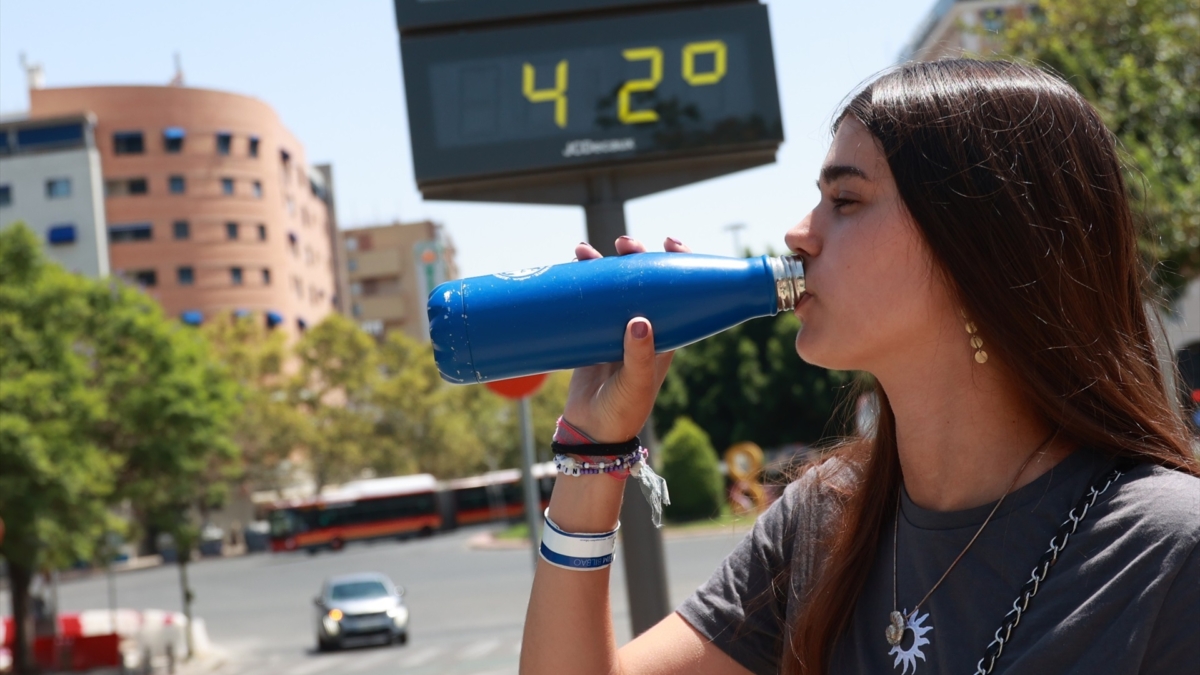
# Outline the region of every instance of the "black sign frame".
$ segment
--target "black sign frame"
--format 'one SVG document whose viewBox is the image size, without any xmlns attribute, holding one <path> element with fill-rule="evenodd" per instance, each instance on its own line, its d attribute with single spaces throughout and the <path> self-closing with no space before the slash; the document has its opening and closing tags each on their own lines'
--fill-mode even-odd
<svg viewBox="0 0 1200 675">
<path fill-rule="evenodd" d="M 414 166 L 418 186 L 423 190 L 459 183 L 485 181 L 510 176 L 534 177 L 597 168 L 610 169 L 643 163 L 751 151 L 760 157 L 767 152 L 771 157 L 784 139 L 766 7 L 751 2 L 726 5 L 689 7 L 675 10 L 505 27 L 459 33 L 406 36 L 401 40 L 407 93 Z M 641 145 L 637 150 L 569 155 L 563 134 L 543 139 L 522 139 L 473 147 L 447 148 L 438 146 L 432 68 L 453 59 L 521 54 L 526 45 L 537 45 L 540 53 L 571 49 L 581 44 L 595 46 L 611 42 L 619 55 L 621 46 L 651 44 L 692 34 L 703 37 L 717 28 L 742 35 L 742 53 L 751 61 L 739 70 L 755 80 L 747 85 L 753 94 L 756 119 L 743 120 L 745 128 L 718 143 L 682 143 L 673 148 Z M 602 142 L 652 133 L 645 125 L 618 128 L 610 135 L 587 133 L 587 142 Z"/>
<path fill-rule="evenodd" d="M 639 7 L 706 3 L 714 0 L 394 0 L 395 15 L 398 29 L 402 31 L 451 28 L 483 23 L 537 18 L 598 11 L 631 9 Z"/>
</svg>

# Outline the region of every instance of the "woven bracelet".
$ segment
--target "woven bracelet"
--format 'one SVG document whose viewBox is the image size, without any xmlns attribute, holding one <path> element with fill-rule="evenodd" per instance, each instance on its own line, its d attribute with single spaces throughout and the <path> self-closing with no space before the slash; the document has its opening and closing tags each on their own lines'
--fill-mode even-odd
<svg viewBox="0 0 1200 675">
<path fill-rule="evenodd" d="M 639 437 L 635 436 L 631 440 L 620 443 L 612 443 L 566 444 L 554 441 L 550 444 L 555 454 L 573 455 L 586 457 L 609 456 L 617 456 L 626 455 L 636 451 L 642 447 Z"/>
</svg>

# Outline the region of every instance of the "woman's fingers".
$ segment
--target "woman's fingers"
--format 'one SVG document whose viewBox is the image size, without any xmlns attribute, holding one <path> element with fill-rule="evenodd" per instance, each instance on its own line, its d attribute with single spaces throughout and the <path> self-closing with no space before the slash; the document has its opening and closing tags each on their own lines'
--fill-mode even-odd
<svg viewBox="0 0 1200 675">
<path fill-rule="evenodd" d="M 642 253 L 646 252 L 645 246 L 639 241 L 628 236 L 621 236 L 615 241 L 615 245 L 618 255 L 625 255 L 635 253 Z"/>
<path fill-rule="evenodd" d="M 675 252 L 690 253 L 691 249 L 680 241 L 672 237 L 668 237 L 664 242 L 664 250 L 668 252 Z"/>
<path fill-rule="evenodd" d="M 577 260 L 583 260 L 594 259 L 602 257 L 602 254 L 589 244 L 585 242 L 580 242 L 575 248 L 575 255 Z"/>
</svg>

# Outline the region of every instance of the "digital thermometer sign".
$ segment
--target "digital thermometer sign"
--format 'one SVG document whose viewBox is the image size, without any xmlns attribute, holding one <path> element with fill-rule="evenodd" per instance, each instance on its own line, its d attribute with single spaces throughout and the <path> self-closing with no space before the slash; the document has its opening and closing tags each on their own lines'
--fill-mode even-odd
<svg viewBox="0 0 1200 675">
<path fill-rule="evenodd" d="M 401 43 L 417 184 L 545 172 L 590 165 L 610 165 L 680 156 L 778 146 L 783 138 L 766 8 L 754 3 L 712 6 L 436 34 L 405 36 Z"/>
</svg>

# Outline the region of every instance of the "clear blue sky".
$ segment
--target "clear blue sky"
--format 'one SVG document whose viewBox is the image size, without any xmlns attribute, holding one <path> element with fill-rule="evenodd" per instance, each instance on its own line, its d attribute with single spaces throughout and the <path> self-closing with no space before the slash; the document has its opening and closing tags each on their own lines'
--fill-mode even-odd
<svg viewBox="0 0 1200 675">
<path fill-rule="evenodd" d="M 45 67 L 47 87 L 104 84 L 166 84 L 173 75 L 173 53 L 181 53 L 187 85 L 250 94 L 269 103 L 305 145 L 310 161 L 334 164 L 339 217 L 344 227 L 432 217 L 444 224 L 458 246 L 460 270 L 468 276 L 570 260 L 574 244 L 586 238 L 581 208 L 482 204 L 423 201 L 413 180 L 397 35 L 390 0 L 288 1 L 0 0 L 0 113 L 27 110 L 28 99 L 18 54 Z M 741 242 L 763 252 L 769 245 L 781 251 L 783 234 L 818 198 L 813 183 L 829 141 L 828 124 L 846 95 L 862 81 L 894 63 L 896 55 L 934 3 L 930 0 L 768 0 L 786 138 L 776 164 L 631 201 L 626 208 L 629 233 L 657 245 L 670 234 L 701 252 L 733 254 L 732 236 L 723 228 L 730 223 L 746 223 Z"/>
</svg>

